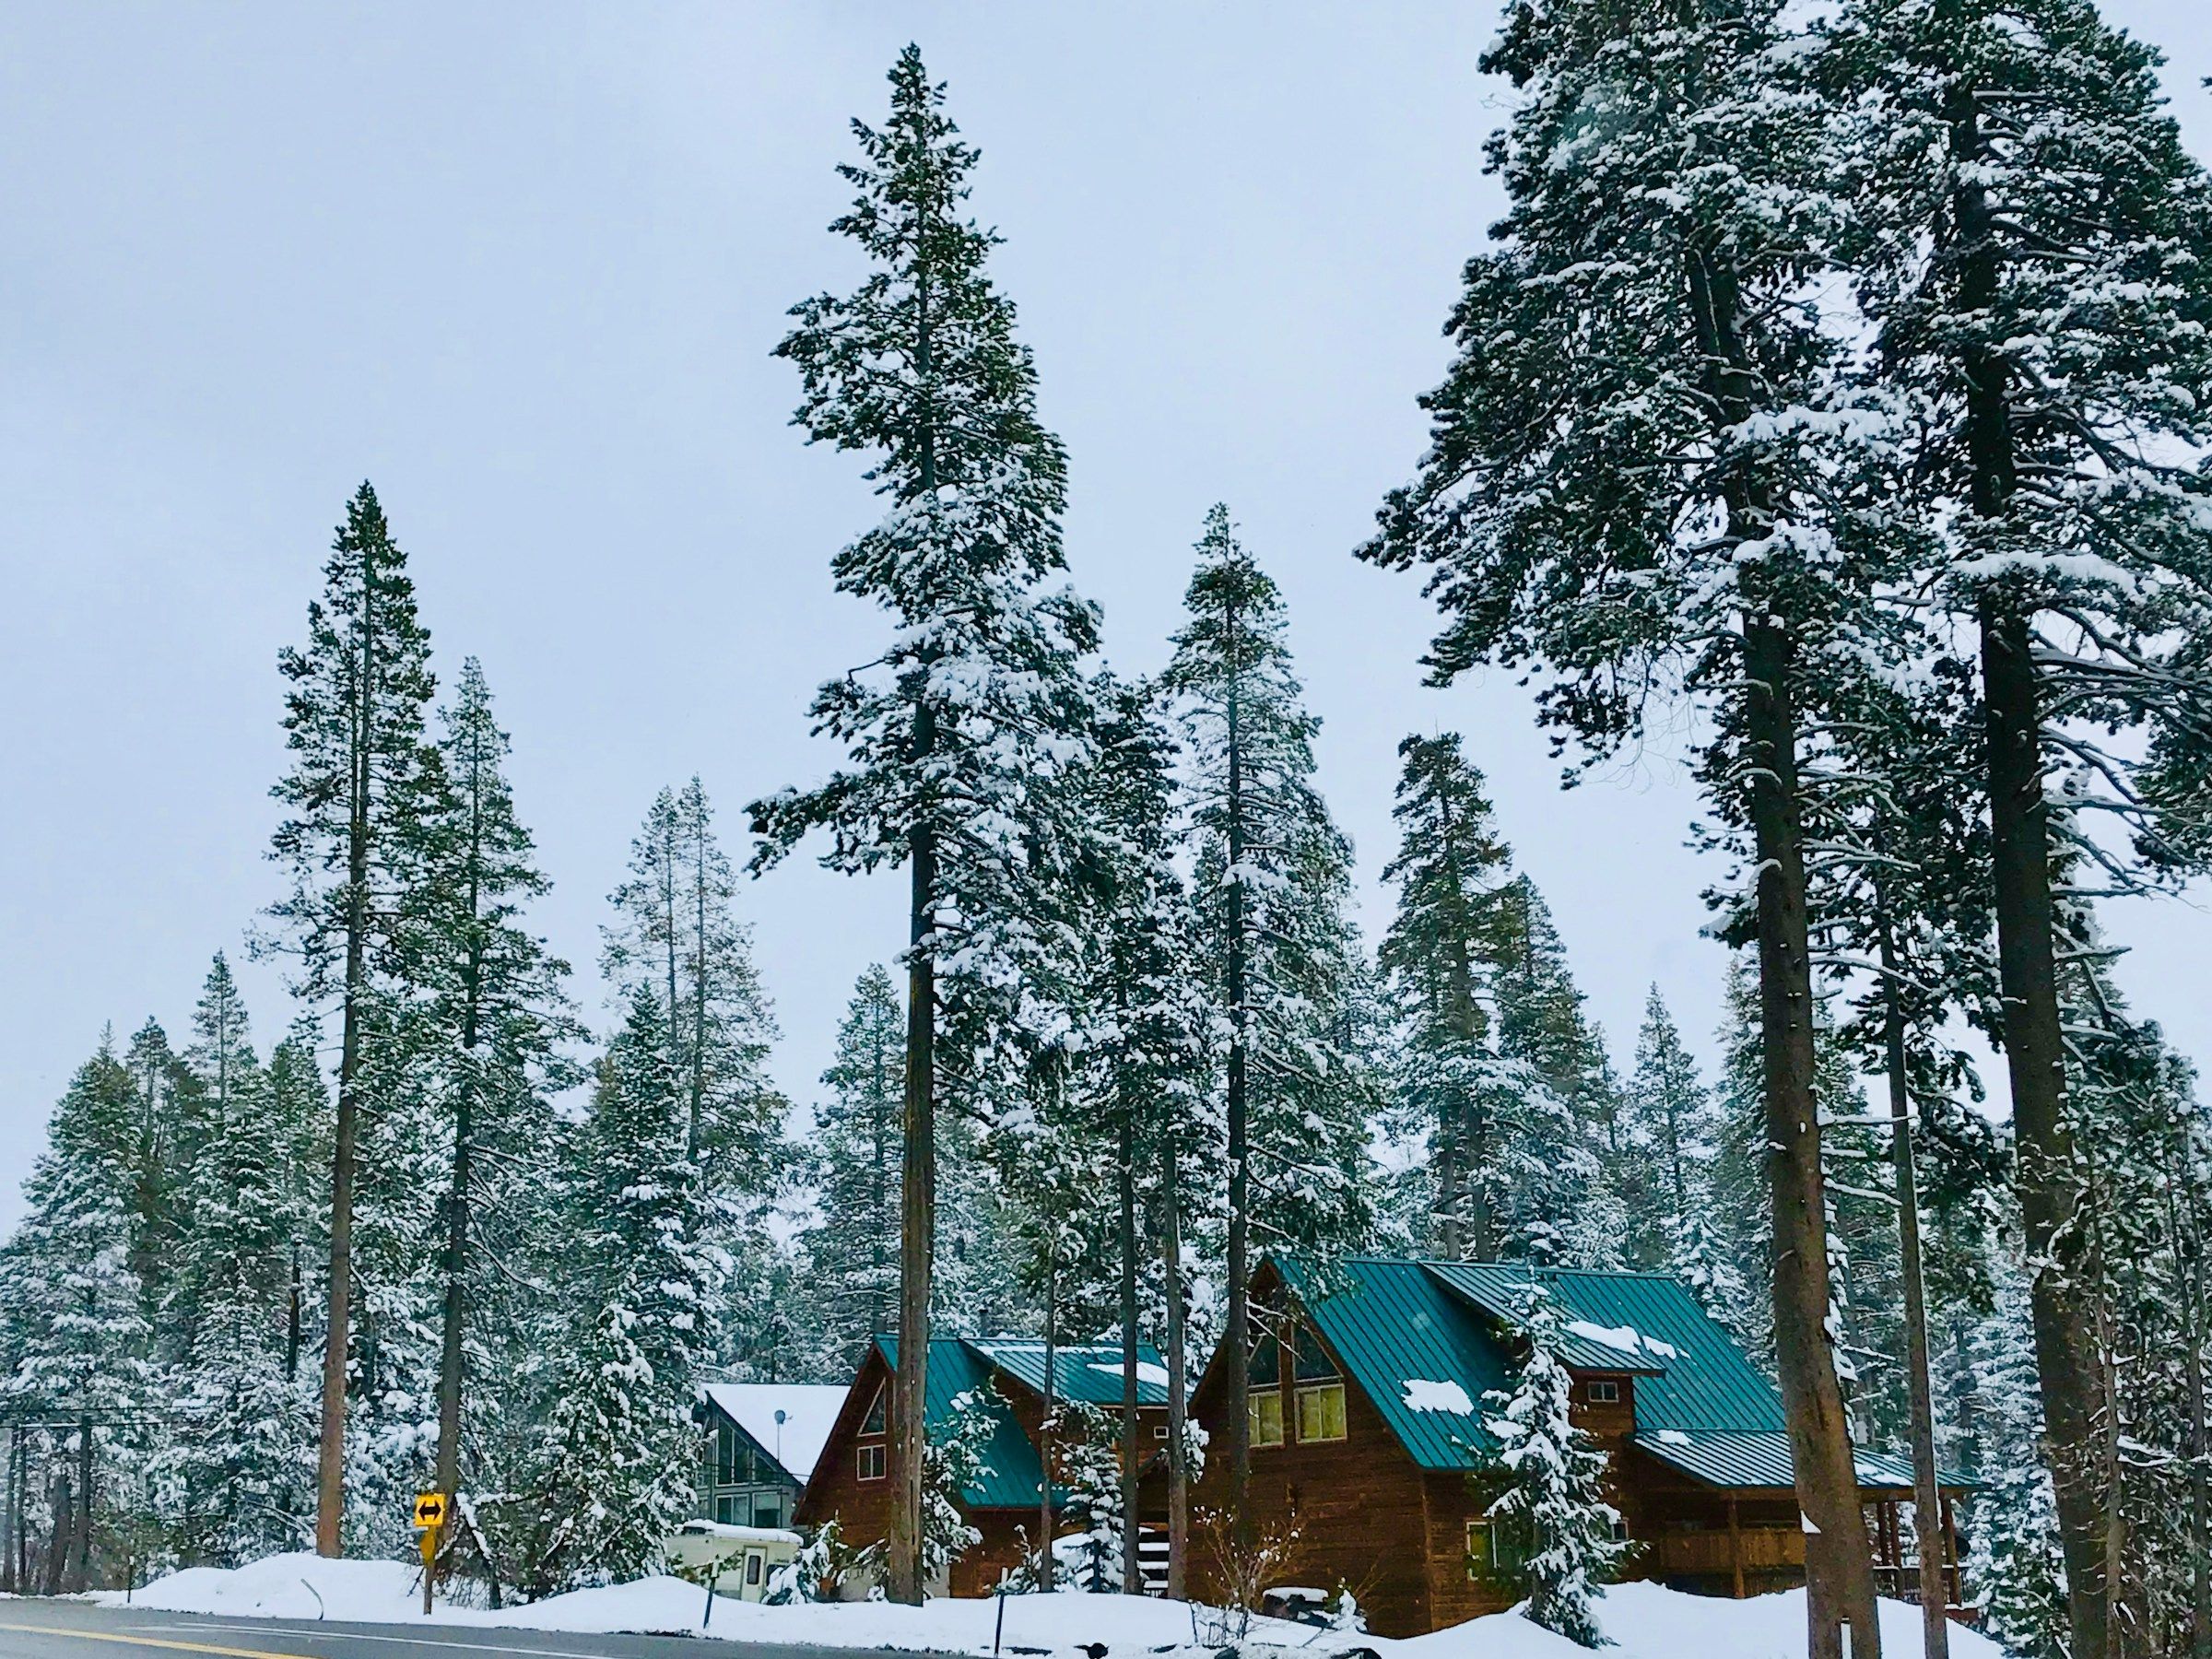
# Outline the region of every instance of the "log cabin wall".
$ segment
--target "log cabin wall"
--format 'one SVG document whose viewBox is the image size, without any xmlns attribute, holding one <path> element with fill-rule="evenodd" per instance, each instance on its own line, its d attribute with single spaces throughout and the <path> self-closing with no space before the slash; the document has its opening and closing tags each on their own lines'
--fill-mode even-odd
<svg viewBox="0 0 2212 1659">
<path fill-rule="evenodd" d="M 1253 1448 L 1251 1506 L 1255 1533 L 1263 1536 L 1294 1524 L 1300 1541 L 1276 1580 L 1334 1593 L 1340 1584 L 1351 1588 L 1374 1634 L 1405 1637 L 1431 1630 L 1429 1518 L 1423 1476 L 1357 1383 L 1346 1376 L 1346 1433 L 1341 1440 L 1304 1441 L 1298 1437 L 1291 1348 L 1286 1344 L 1279 1352 L 1277 1382 L 1286 1402 L 1283 1445 Z M 1193 1400 L 1192 1414 L 1208 1430 L 1210 1444 L 1205 1467 L 1194 1489 L 1194 1514 L 1226 1511 L 1228 1499 L 1228 1436 L 1220 1417 L 1225 1383 L 1211 1367 Z M 1226 1581 L 1203 1527 L 1194 1526 L 1191 1564 L 1193 1593 L 1202 1599 L 1223 1600 Z"/>
</svg>

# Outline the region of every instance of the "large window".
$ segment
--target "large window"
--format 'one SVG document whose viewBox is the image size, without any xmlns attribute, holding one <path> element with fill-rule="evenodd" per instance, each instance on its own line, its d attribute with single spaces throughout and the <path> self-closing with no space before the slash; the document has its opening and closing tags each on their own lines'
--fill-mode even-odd
<svg viewBox="0 0 2212 1659">
<path fill-rule="evenodd" d="M 860 1429 L 860 1441 L 856 1448 L 857 1477 L 864 1482 L 885 1478 L 888 1465 L 888 1447 L 884 1439 L 888 1431 L 888 1382 L 879 1384 Z"/>
<path fill-rule="evenodd" d="M 1296 1335 L 1293 1353 L 1297 1400 L 1298 1439 L 1302 1442 L 1341 1441 L 1347 1437 L 1347 1397 L 1342 1376 L 1313 1332 L 1300 1325 Z"/>
</svg>

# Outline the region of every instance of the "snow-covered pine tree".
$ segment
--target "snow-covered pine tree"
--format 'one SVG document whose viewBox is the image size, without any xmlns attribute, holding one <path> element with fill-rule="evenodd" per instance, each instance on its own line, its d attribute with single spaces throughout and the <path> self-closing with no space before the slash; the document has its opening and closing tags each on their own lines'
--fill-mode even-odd
<svg viewBox="0 0 2212 1659">
<path fill-rule="evenodd" d="M 890 975 L 881 965 L 872 965 L 860 975 L 837 1033 L 835 1060 L 821 1078 L 830 1094 L 814 1108 L 816 1128 L 811 1147 L 818 1218 L 804 1236 L 811 1285 L 842 1368 L 855 1366 L 873 1335 L 890 1332 L 898 1299 L 904 1018 Z"/>
<path fill-rule="evenodd" d="M 412 582 L 374 490 L 365 481 L 349 502 L 324 569 L 324 593 L 309 606 L 307 643 L 281 653 L 279 665 L 289 686 L 284 725 L 292 765 L 273 791 L 290 813 L 275 834 L 271 855 L 289 868 L 293 890 L 271 910 L 286 950 L 297 959 L 296 991 L 312 1003 L 336 999 L 341 1032 L 331 1185 L 315 1547 L 324 1556 L 340 1554 L 345 1496 L 346 1416 L 353 1331 L 353 1213 L 366 1076 L 372 1070 L 388 1078 L 398 1069 L 370 1052 L 369 1006 L 385 979 L 409 889 L 408 834 L 423 815 L 427 748 L 423 719 L 433 693 L 427 631 L 418 619 Z"/>
<path fill-rule="evenodd" d="M 567 969 L 525 925 L 526 908 L 551 887 L 535 866 L 533 838 L 518 818 L 504 768 L 511 742 L 494 717 L 489 689 L 477 660 L 466 658 L 440 721 L 436 793 L 417 834 L 426 877 L 418 886 L 412 947 L 423 995 L 417 1041 L 433 1078 L 447 1157 L 437 1274 L 440 1280 L 437 1440 L 431 1488 L 454 1501 L 485 1483 L 464 1461 L 472 1417 L 480 1449 L 487 1422 L 500 1413 L 503 1389 L 479 1401 L 469 1391 L 470 1376 L 506 1373 L 487 1339 L 486 1314 L 498 1316 L 511 1282 L 485 1264 L 512 1258 L 524 1215 L 550 1174 L 551 1097 L 574 1079 L 563 1045 L 581 1032 L 566 1009 L 562 983 Z"/>
<path fill-rule="evenodd" d="M 1502 1097 L 1520 1092 L 1501 1073 L 1490 1040 L 1485 947 L 1497 891 L 1512 855 L 1496 832 L 1481 771 L 1465 759 L 1457 733 L 1407 737 L 1398 747 L 1401 767 L 1394 813 L 1401 842 L 1382 878 L 1398 886 L 1398 909 L 1379 947 L 1378 960 L 1399 1027 L 1397 1050 L 1400 1096 L 1426 1153 L 1420 1242 L 1446 1259 L 1489 1259 L 1498 1252 L 1497 1191 L 1513 1179 L 1500 1171 L 1512 1158 L 1512 1123 L 1500 1123 Z"/>
<path fill-rule="evenodd" d="M 698 1158 L 691 1154 L 689 1081 L 668 1059 L 667 1015 L 648 986 L 633 992 L 628 1018 L 605 1054 L 588 1117 L 568 1135 L 559 1210 L 568 1241 L 568 1283 L 573 1289 L 563 1351 L 551 1368 L 529 1486 L 531 1511 L 524 1580 L 531 1594 L 633 1578 L 653 1568 L 665 1535 L 690 1513 L 698 1447 L 691 1414 L 699 1385 L 720 1344 L 716 1328 L 725 1257 L 712 1242 L 712 1215 Z"/>
<path fill-rule="evenodd" d="M 2067 1650 L 2066 1580 L 2053 1487 L 2041 1449 L 2043 1425 L 2025 1265 L 2016 1260 L 2000 1263 L 1993 1308 L 1973 1328 L 1971 1348 L 1974 1385 L 1975 1466 L 1985 1486 L 1974 1503 L 1966 1573 L 1987 1630 L 2018 1659 L 2065 1659 Z"/>
<path fill-rule="evenodd" d="M 2077 1253 L 2086 1241 L 2075 1137 L 2098 1133 L 2068 1102 L 2053 871 L 2065 834 L 2047 806 L 2047 779 L 2093 788 L 2157 859 L 2179 851 L 2160 840 L 2174 818 L 2201 818 L 2202 769 L 2194 769 L 2195 804 L 2161 819 L 2147 812 L 2113 730 L 2149 725 L 2152 744 L 2201 753 L 2212 688 L 2200 642 L 2212 631 L 2212 535 L 2206 535 L 2202 454 L 2212 401 L 2212 191 L 2163 106 L 2156 53 L 2104 22 L 2091 0 L 1853 0 L 1833 41 L 1873 231 L 1862 300 L 1879 331 L 1876 371 L 1888 392 L 1912 410 L 1912 504 L 1944 533 L 1915 591 L 1934 595 L 1972 633 L 1998 952 L 2000 1037 L 2008 1073 L 2046 1428 L 2065 1545 L 2075 1659 L 2119 1652 L 2105 1554 L 2106 1500 L 2093 1314 Z M 2107 848 L 2100 860 L 2117 876 L 2124 857 Z"/>
<path fill-rule="evenodd" d="M 1878 1653 L 1870 1556 L 1827 1321 L 1825 1207 L 1815 1090 L 1795 702 L 1805 660 L 1866 642 L 1870 593 L 1882 573 L 1838 526 L 1857 474 L 1835 386 L 1841 335 L 1809 300 L 1831 262 L 1840 209 L 1821 175 L 1827 111 L 1798 71 L 1781 0 L 1516 0 L 1484 63 L 1520 88 L 1515 112 L 1488 151 L 1511 203 L 1492 246 L 1470 260 L 1449 329 L 1459 351 L 1443 384 L 1426 397 L 1432 440 L 1414 482 L 1390 496 L 1364 557 L 1392 568 L 1428 567 L 1445 621 L 1428 659 L 1440 682 L 1482 661 L 1541 672 L 1540 717 L 1595 760 L 1638 736 L 1652 704 L 1687 688 L 1713 716 L 1704 775 L 1717 805 L 1748 830 L 1747 931 L 1759 940 L 1779 1373 L 1808 1535 L 1808 1618 L 1814 1659 L 1840 1659 L 1846 1623 L 1856 1659 Z"/>
<path fill-rule="evenodd" d="M 1191 825 L 1198 848 L 1194 892 L 1208 957 L 1201 966 L 1206 995 L 1224 1035 L 1227 1246 L 1225 1329 L 1230 1522 L 1247 1540 L 1250 1451 L 1245 1387 L 1253 1335 L 1247 1308 L 1251 1229 L 1263 1211 L 1271 1235 L 1291 1246 L 1329 1251 L 1359 1237 L 1371 1206 L 1366 1131 L 1373 1083 L 1352 1025 L 1360 953 L 1348 914 L 1350 848 L 1314 787 L 1312 743 L 1317 728 L 1292 665 L 1280 590 L 1235 538 L 1226 505 L 1209 510 L 1173 657 L 1162 678 L 1184 726 Z"/>
<path fill-rule="evenodd" d="M 143 1312 L 158 1357 L 173 1358 L 180 1347 L 170 1326 L 171 1294 L 182 1235 L 188 1224 L 185 1214 L 188 1160 L 183 1149 L 199 1137 L 193 1124 L 199 1082 L 159 1022 L 149 1017 L 133 1036 L 121 1059 L 138 1096 L 130 1200 L 132 1217 L 131 1269 L 140 1287 Z"/>
<path fill-rule="evenodd" d="M 756 1204 L 773 1182 L 772 1152 L 785 1105 L 765 1077 L 766 1059 L 777 1033 L 772 1008 L 752 957 L 750 930 L 735 917 L 735 874 L 714 832 L 712 807 L 696 776 L 680 791 L 662 791 L 633 843 L 629 877 L 611 898 L 616 920 L 606 928 L 602 968 L 624 1006 L 638 988 L 651 988 L 669 1015 L 665 1041 L 685 1093 L 688 1141 L 705 1159 L 711 1188 L 736 1206 Z"/>
<path fill-rule="evenodd" d="M 1657 983 L 1649 989 L 1631 1077 L 1622 1096 L 1622 1142 L 1652 1169 L 1636 1221 L 1635 1266 L 1665 1270 L 1685 1278 L 1704 1294 L 1712 1294 L 1717 1263 L 1706 1215 L 1712 1203 L 1712 1165 L 1726 1128 Z"/>
<path fill-rule="evenodd" d="M 289 1378 L 300 1375 L 303 1359 L 316 1339 L 321 1265 L 327 1259 L 326 1214 L 324 1209 L 333 1134 L 331 1101 L 317 1059 L 320 1033 L 312 1017 L 302 1015 L 272 1051 L 265 1069 L 264 1111 L 273 1128 L 273 1151 L 282 1171 L 288 1277 L 286 1297 L 285 1375 Z"/>
<path fill-rule="evenodd" d="M 48 1589 L 83 1591 L 95 1580 L 93 1536 L 102 1500 L 102 1450 L 116 1443 L 159 1407 L 158 1382 L 149 1358 L 152 1333 L 132 1262 L 134 1176 L 137 1171 L 142 1098 L 105 1033 L 99 1049 L 78 1070 L 51 1115 L 47 1143 L 23 1189 L 27 1214 L 9 1239 L 0 1264 L 8 1333 L 3 1348 L 13 1363 L 0 1388 L 8 1415 L 69 1422 L 59 1441 L 57 1535 L 49 1541 Z"/>
<path fill-rule="evenodd" d="M 1571 1376 L 1555 1354 L 1564 1333 L 1563 1320 L 1537 1266 L 1518 1295 L 1515 1323 L 1528 1347 L 1512 1386 L 1486 1394 L 1484 1428 L 1497 1442 L 1497 1473 L 1483 1478 L 1493 1496 L 1485 1512 L 1501 1538 L 1512 1578 L 1528 1591 L 1528 1618 L 1586 1648 L 1610 1645 L 1596 1618 L 1594 1605 L 1630 1548 L 1615 1533 L 1621 1517 L 1606 1495 L 1606 1454 L 1572 1420 Z"/>
<path fill-rule="evenodd" d="M 291 1157 L 309 1125 L 286 1120 L 307 1098 L 287 1078 L 280 1091 L 253 1053 L 246 1011 L 225 959 L 218 953 L 206 982 L 186 1057 L 199 1085 L 185 1185 L 178 1273 L 170 1299 L 182 1347 L 169 1376 L 171 1434 L 154 1464 L 173 1547 L 183 1560 L 229 1566 L 308 1544 L 312 1527 L 314 1406 L 312 1383 L 288 1368 L 294 1248 L 310 1197 Z"/>
<path fill-rule="evenodd" d="M 874 267 L 853 292 L 805 300 L 777 353 L 798 366 L 805 392 L 796 418 L 813 440 L 865 453 L 886 515 L 833 559 L 837 586 L 888 611 L 893 636 L 871 665 L 825 683 L 811 708 L 816 728 L 844 747 L 847 763 L 823 785 L 756 803 L 757 867 L 777 862 L 815 829 L 830 832 L 826 863 L 852 873 L 904 865 L 909 881 L 900 1372 L 895 1396 L 894 1503 L 887 1593 L 904 1602 L 922 1598 L 924 1401 L 935 1219 L 935 1122 L 941 1069 L 978 1078 L 996 1065 L 990 1052 L 1035 1024 L 1019 1000 L 1025 964 L 1065 945 L 1053 925 L 1067 889 L 1077 826 L 1051 820 L 1054 775 L 1082 758 L 1093 717 L 1081 665 L 1097 642 L 1096 611 L 1060 584 L 1065 454 L 1036 416 L 1036 367 L 1016 335 L 1014 305 L 992 285 L 985 264 L 996 238 L 965 212 L 975 151 L 960 140 L 916 48 L 908 47 L 890 72 L 890 117 L 881 128 L 853 124 L 862 159 L 841 169 L 857 197 L 831 229 L 856 241 Z"/>
<path fill-rule="evenodd" d="M 1514 1139 L 1518 1168 L 1505 1173 L 1498 1201 L 1499 1238 L 1513 1251 L 1540 1226 L 1558 1233 L 1570 1264 L 1598 1268 L 1618 1266 L 1641 1178 L 1622 1140 L 1619 1092 L 1602 1035 L 1589 1018 L 1547 904 L 1525 872 L 1502 886 L 1485 916 L 1485 959 L 1497 1027 L 1497 1053 L 1509 1069 L 1504 1096 L 1521 1121 Z"/>
<path fill-rule="evenodd" d="M 1188 1366 L 1180 1312 L 1167 1309 L 1171 1288 L 1147 1298 L 1162 1238 L 1182 1238 L 1188 1198 L 1175 1172 L 1199 1161 L 1219 1130 L 1207 1088 L 1212 1077 L 1209 1024 L 1199 986 L 1197 925 L 1188 888 L 1174 863 L 1179 833 L 1174 743 L 1160 720 L 1152 690 L 1108 677 L 1098 685 L 1098 759 L 1080 780 L 1088 812 L 1101 831 L 1089 896 L 1094 907 L 1082 972 L 1086 1021 L 1079 1087 L 1093 1102 L 1095 1123 L 1109 1137 L 1113 1195 L 1112 1321 L 1121 1335 L 1123 1394 L 1118 1428 L 1122 1537 L 1135 1537 L 1141 1470 L 1152 1448 L 1138 1438 L 1138 1346 L 1151 1301 L 1169 1362 L 1171 1433 L 1167 1471 L 1171 1578 L 1179 1583 L 1187 1543 L 1189 1468 L 1179 1453 Z M 1133 1594 L 1141 1587 L 1136 1550 L 1118 1551 L 1118 1587 Z"/>
</svg>

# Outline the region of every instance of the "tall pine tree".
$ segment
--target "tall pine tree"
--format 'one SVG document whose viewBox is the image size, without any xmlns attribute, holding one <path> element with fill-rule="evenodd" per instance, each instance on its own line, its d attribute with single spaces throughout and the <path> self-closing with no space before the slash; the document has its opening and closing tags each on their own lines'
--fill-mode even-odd
<svg viewBox="0 0 2212 1659">
<path fill-rule="evenodd" d="M 935 1228 L 935 1128 L 941 1065 L 976 1077 L 994 1047 L 1025 1020 L 1022 966 L 1064 946 L 1050 924 L 1065 889 L 1073 825 L 1039 821 L 1056 794 L 1048 780 L 1081 756 L 1092 715 L 1080 662 L 1096 645 L 1097 615 L 1062 585 L 1063 446 L 1037 418 L 1035 364 L 1014 333 L 1015 310 L 985 271 L 994 237 L 964 210 L 976 152 L 960 140 L 916 48 L 908 47 L 890 72 L 891 112 L 882 128 L 853 123 L 862 159 L 841 170 L 857 195 L 832 230 L 855 241 L 873 267 L 854 291 L 804 300 L 778 353 L 799 368 L 805 393 L 796 418 L 814 441 L 865 453 L 886 514 L 832 561 L 838 586 L 887 610 L 894 625 L 887 648 L 868 665 L 824 684 L 812 707 L 815 727 L 844 747 L 847 764 L 816 789 L 768 798 L 752 808 L 762 865 L 784 856 L 812 830 L 830 831 L 829 865 L 853 873 L 901 865 L 908 875 L 900 1316 L 888 1593 L 904 1602 L 921 1600 L 925 1377 Z M 960 1053 L 938 1054 L 938 1036 L 957 1030 Z"/>
<path fill-rule="evenodd" d="M 342 1551 L 347 1392 L 353 1332 L 355 1187 L 366 1083 L 376 1071 L 371 1030 L 391 1033 L 393 1021 L 377 1019 L 372 1005 L 390 985 L 418 867 L 408 838 L 428 809 L 425 713 L 433 693 L 427 631 L 418 619 L 412 582 L 374 490 L 365 481 L 349 502 L 324 569 L 324 593 L 309 606 L 307 643 L 281 653 L 280 666 L 289 686 L 284 726 L 292 766 L 273 792 L 289 813 L 276 833 L 271 852 L 290 872 L 293 890 L 271 912 L 298 964 L 296 990 L 312 1002 L 336 1001 L 341 1035 L 331 1177 L 315 1547 L 328 1557 Z"/>
<path fill-rule="evenodd" d="M 1235 537 L 1226 506 L 1209 510 L 1172 659 L 1162 679 L 1185 728 L 1191 824 L 1197 842 L 1195 893 L 1206 994 L 1225 1031 L 1226 1264 L 1225 1359 L 1231 1521 L 1242 1535 L 1249 1527 L 1250 1441 L 1246 1386 L 1253 1335 L 1247 1300 L 1253 1227 L 1264 1213 L 1270 1238 L 1324 1253 L 1359 1238 L 1372 1206 L 1365 1135 L 1373 1087 L 1355 1018 L 1360 952 L 1348 913 L 1350 847 L 1314 787 L 1312 741 L 1317 728 L 1292 665 L 1280 591 Z"/>
</svg>

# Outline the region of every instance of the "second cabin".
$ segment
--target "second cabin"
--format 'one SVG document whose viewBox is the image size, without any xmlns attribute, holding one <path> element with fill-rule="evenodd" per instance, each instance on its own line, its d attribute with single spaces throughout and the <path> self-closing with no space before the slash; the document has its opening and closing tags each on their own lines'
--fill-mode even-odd
<svg viewBox="0 0 2212 1659">
<path fill-rule="evenodd" d="M 928 1354 L 924 1426 L 931 1441 L 941 1443 L 952 1430 L 965 1398 L 993 1419 L 976 1480 L 958 1497 L 961 1516 L 981 1536 L 952 1566 L 949 1583 L 928 1585 L 929 1594 L 971 1596 L 988 1594 L 1034 1549 L 1043 1497 L 1044 1460 L 1041 1449 L 1047 1398 L 1117 1413 L 1124 1395 L 1123 1352 L 1119 1343 L 1055 1346 L 1048 1385 L 1045 1343 L 1032 1339 L 933 1338 Z M 846 1544 L 860 1547 L 887 1538 L 892 1512 L 890 1418 L 896 1385 L 897 1339 L 877 1336 L 849 1389 L 798 1506 L 796 1520 L 810 1526 L 835 1517 Z M 1166 1371 L 1156 1349 L 1139 1348 L 1138 1383 L 1139 1433 L 1147 1447 L 1166 1439 Z M 1056 1441 L 1053 1470 L 1055 1511 L 1066 1508 L 1065 1473 Z"/>
<path fill-rule="evenodd" d="M 1285 1570 L 1299 1584 L 1350 1588 L 1378 1635 L 1413 1636 L 1510 1606 L 1522 1596 L 1512 1573 L 1518 1543 L 1488 1519 L 1497 1446 L 1484 1424 L 1486 1394 L 1510 1388 L 1527 1348 L 1513 1314 L 1532 1270 L 1524 1265 L 1363 1257 L 1317 1265 L 1274 1255 L 1255 1274 L 1248 1405 L 1252 1514 L 1258 1532 L 1297 1533 Z M 1609 1494 L 1636 1548 L 1623 1572 L 1680 1589 L 1733 1596 L 1804 1583 L 1804 1543 L 1782 1405 L 1774 1388 L 1677 1279 L 1648 1274 L 1543 1270 L 1541 1277 L 1567 1324 L 1555 1355 L 1573 1377 L 1573 1418 L 1607 1453 Z M 1899 1506 L 1912 1498 L 1912 1471 L 1900 1458 L 1860 1451 L 1856 1468 L 1884 1594 L 1913 1595 L 1918 1577 L 1904 1568 Z M 1212 1445 L 1194 1494 L 1197 1510 L 1224 1510 L 1228 1500 L 1225 1347 L 1194 1391 L 1193 1410 Z M 1224 1576 L 1201 1547 L 1191 1554 L 1194 1594 L 1220 1600 Z M 1948 1601 L 1960 1601 L 1950 1508 L 1963 1483 L 1944 1477 Z"/>
</svg>

